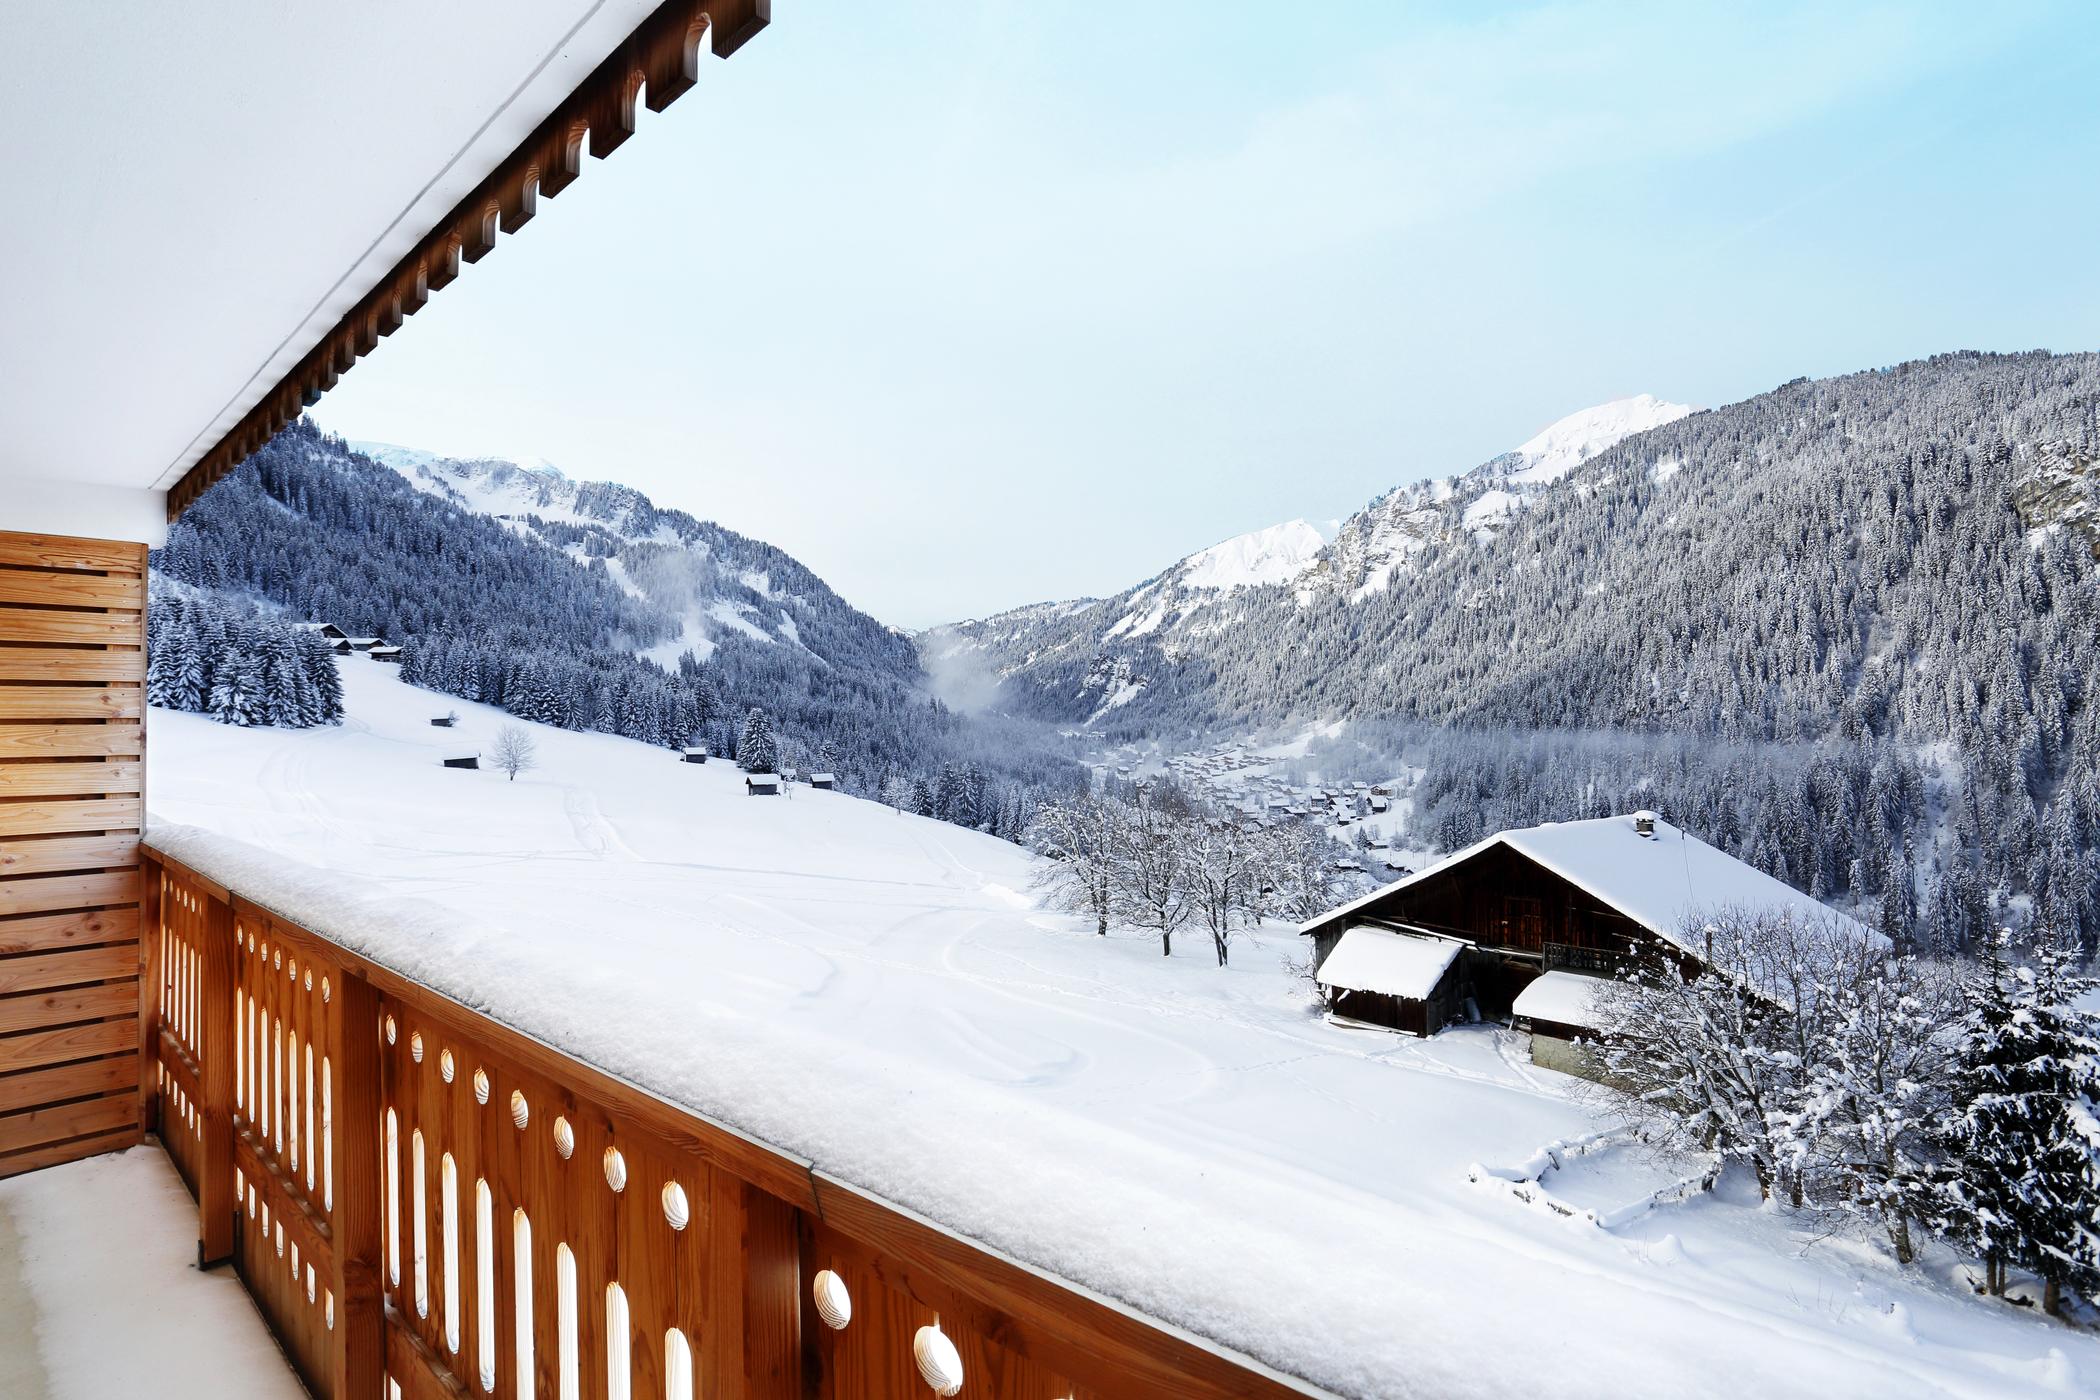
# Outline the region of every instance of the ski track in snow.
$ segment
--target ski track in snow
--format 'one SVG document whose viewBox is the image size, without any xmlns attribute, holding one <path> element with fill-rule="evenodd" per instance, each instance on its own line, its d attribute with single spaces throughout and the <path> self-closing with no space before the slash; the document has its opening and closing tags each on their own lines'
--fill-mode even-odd
<svg viewBox="0 0 2100 1400">
<path fill-rule="evenodd" d="M 518 777 L 440 768 L 442 749 L 487 743 L 508 716 L 406 687 L 389 668 L 359 656 L 342 662 L 353 722 L 326 732 L 241 731 L 156 712 L 150 789 L 156 818 L 204 825 L 314 868 L 401 918 L 456 917 L 474 1002 L 680 1101 L 717 1113 L 975 1236 L 1354 1395 L 1776 1396 L 1827 1390 L 1863 1397 L 2014 1396 L 2046 1386 L 2094 1393 L 2100 1354 L 2094 1339 L 1800 1239 L 1779 1218 L 1716 1199 L 1673 1205 L 1607 1232 L 1468 1182 L 1469 1163 L 1511 1161 L 1599 1126 L 1510 1031 L 1480 1026 L 1421 1041 L 1328 1025 L 1284 965 L 1298 940 L 1274 929 L 1241 938 L 1220 970 L 1200 929 L 1168 960 L 1148 937 L 1097 937 L 1084 922 L 1032 906 L 1029 857 L 989 838 L 831 792 L 748 799 L 728 764 L 694 765 L 627 741 L 534 728 L 542 767 Z M 423 921 L 394 941 L 357 923 L 372 951 L 444 973 L 443 925 Z M 431 731 L 429 714 L 460 711 L 459 730 Z M 1889 1300 L 1908 1310 L 1903 1335 L 1883 1323 Z"/>
</svg>

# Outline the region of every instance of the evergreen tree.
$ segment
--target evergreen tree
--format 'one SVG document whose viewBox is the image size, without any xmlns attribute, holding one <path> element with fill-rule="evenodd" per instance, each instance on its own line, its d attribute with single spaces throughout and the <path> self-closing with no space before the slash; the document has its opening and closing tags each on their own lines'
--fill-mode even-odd
<svg viewBox="0 0 2100 1400">
<path fill-rule="evenodd" d="M 2074 972 L 2069 953 L 2055 939 L 2044 940 L 2028 966 L 2010 965 L 2003 956 L 2010 935 L 1989 941 L 1984 973 L 1973 995 L 1973 1009 L 1963 1021 L 1961 1051 L 1953 1088 L 1956 1114 L 1942 1136 L 1951 1171 L 1946 1186 L 1951 1231 L 1985 1260 L 1987 1292 L 2003 1293 L 2008 1265 L 2029 1269 L 2044 1281 L 2046 1310 L 2059 1313 L 2066 1288 L 2090 1293 L 2100 1280 L 2100 1169 L 2096 1169 L 2094 1056 L 2100 1048 L 2092 1016 L 2074 1005 L 2095 983 Z"/>
<path fill-rule="evenodd" d="M 747 714 L 736 747 L 736 762 L 741 769 L 753 772 L 776 771 L 779 761 L 778 747 L 770 719 L 763 708 L 753 706 Z"/>
</svg>

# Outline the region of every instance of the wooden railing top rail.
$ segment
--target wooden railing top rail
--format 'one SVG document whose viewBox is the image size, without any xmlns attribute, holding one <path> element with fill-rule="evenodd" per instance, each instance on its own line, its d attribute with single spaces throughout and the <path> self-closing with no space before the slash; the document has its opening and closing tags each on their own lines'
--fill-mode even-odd
<svg viewBox="0 0 2100 1400">
<path fill-rule="evenodd" d="M 258 904 L 150 843 L 147 858 L 230 908 L 243 926 L 264 927 L 287 949 L 320 955 L 384 999 L 407 1006 L 443 1035 L 483 1046 L 600 1108 L 617 1132 L 722 1169 L 806 1215 L 827 1248 L 852 1258 L 875 1276 L 970 1332 L 1084 1385 L 1086 1395 L 1171 1395 L 1195 1400 L 1322 1395 L 1326 1392 L 967 1237 L 824 1170 L 819 1164 L 576 1058 Z"/>
</svg>

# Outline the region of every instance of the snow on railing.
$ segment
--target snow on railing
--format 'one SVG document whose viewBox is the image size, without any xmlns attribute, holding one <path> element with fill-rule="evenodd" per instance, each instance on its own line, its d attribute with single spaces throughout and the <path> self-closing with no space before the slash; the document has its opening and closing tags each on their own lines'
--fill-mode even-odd
<svg viewBox="0 0 2100 1400">
<path fill-rule="evenodd" d="M 200 1259 L 230 1258 L 309 1387 L 322 1398 L 376 1395 L 390 1381 L 403 1397 L 572 1395 L 885 1397 L 919 1393 L 1025 1400 L 1072 1396 L 1283 1397 L 1316 1391 L 972 1243 L 825 1174 L 816 1166 L 608 1075 L 264 907 L 241 884 L 307 903 L 322 892 L 236 847 L 212 866 L 232 889 L 185 865 L 169 847 L 205 848 L 204 835 L 172 832 L 150 847 L 149 937 L 160 958 L 145 1014 L 157 1027 L 160 1134 L 200 1203 Z M 345 913 L 349 927 L 368 927 L 386 911 L 369 900 Z"/>
</svg>

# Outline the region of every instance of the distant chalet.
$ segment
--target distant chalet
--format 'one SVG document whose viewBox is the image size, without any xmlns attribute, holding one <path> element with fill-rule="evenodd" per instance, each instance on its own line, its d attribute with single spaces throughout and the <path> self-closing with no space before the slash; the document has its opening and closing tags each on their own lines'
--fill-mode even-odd
<svg viewBox="0 0 2100 1400">
<path fill-rule="evenodd" d="M 1643 950 L 1663 950 L 1695 965 L 1703 952 L 1690 928 L 1717 913 L 1784 914 L 1804 923 L 1872 936 L 1862 925 L 1648 813 L 1507 830 L 1303 924 L 1300 932 L 1314 940 L 1315 977 L 1335 1015 L 1426 1036 L 1473 1011 L 1487 1021 L 1516 1016 L 1534 1031 L 1534 1057 L 1559 1069 L 1559 1051 L 1594 1029 L 1587 993 Z"/>
</svg>

